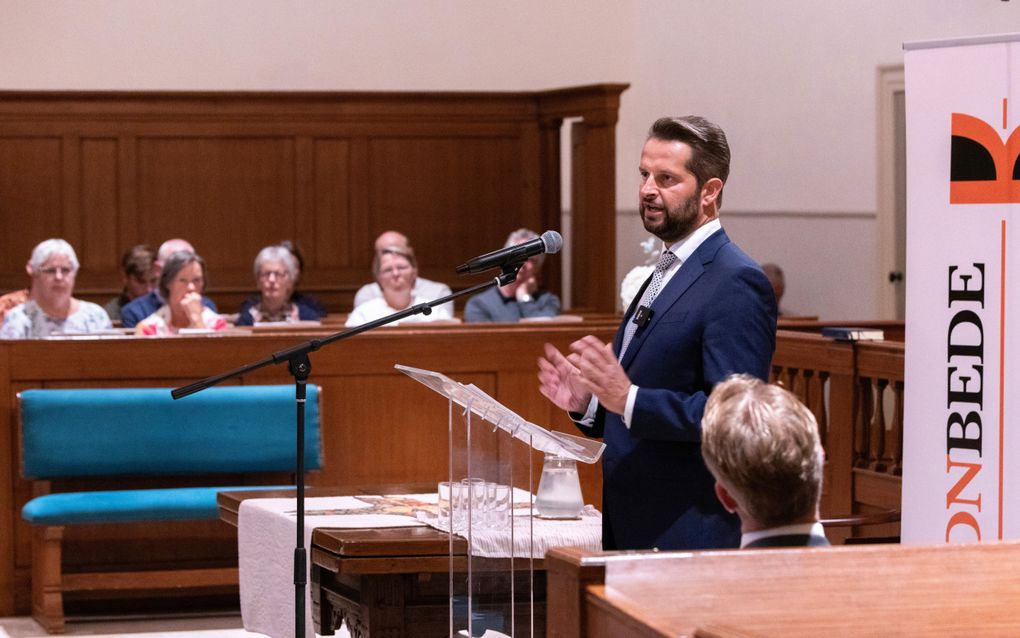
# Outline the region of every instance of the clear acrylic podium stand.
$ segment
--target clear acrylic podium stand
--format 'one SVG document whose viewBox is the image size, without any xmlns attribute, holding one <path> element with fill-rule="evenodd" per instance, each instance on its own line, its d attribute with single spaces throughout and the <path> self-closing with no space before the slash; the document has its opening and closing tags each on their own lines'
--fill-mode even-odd
<svg viewBox="0 0 1020 638">
<path fill-rule="evenodd" d="M 526 420 L 472 384 L 467 386 L 436 372 L 396 364 L 396 368 L 448 399 L 448 432 L 449 470 L 447 480 L 440 488 L 449 494 L 448 500 L 440 493 L 440 515 L 433 523 L 450 534 L 449 596 L 449 636 L 532 638 L 545 635 L 545 577 L 535 564 L 542 558 L 536 545 L 534 497 L 537 484 L 536 468 L 541 469 L 542 453 L 586 463 L 597 463 L 605 446 L 599 441 L 548 430 Z M 462 539 L 466 540 L 466 551 L 461 553 Z"/>
</svg>

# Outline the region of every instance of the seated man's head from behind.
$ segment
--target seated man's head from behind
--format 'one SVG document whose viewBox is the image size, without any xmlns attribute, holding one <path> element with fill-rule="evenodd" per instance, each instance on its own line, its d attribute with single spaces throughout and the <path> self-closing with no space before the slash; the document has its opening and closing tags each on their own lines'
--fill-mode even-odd
<svg viewBox="0 0 1020 638">
<path fill-rule="evenodd" d="M 707 465 L 716 480 L 716 493 L 725 508 L 740 515 L 743 533 L 800 523 L 812 523 L 818 520 L 824 458 L 816 421 L 811 411 L 787 390 L 746 375 L 736 375 L 715 386 L 709 397 L 702 420 L 702 452 Z"/>
<path fill-rule="evenodd" d="M 406 235 L 397 231 L 389 230 L 380 234 L 376 239 L 374 243 L 374 249 L 376 253 L 380 253 L 389 248 L 396 247 L 409 248 L 410 244 Z"/>
</svg>

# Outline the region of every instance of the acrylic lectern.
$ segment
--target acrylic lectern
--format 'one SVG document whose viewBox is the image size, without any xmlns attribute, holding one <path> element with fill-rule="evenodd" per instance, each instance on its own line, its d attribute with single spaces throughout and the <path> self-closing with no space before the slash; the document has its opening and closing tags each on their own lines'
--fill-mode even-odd
<svg viewBox="0 0 1020 638">
<path fill-rule="evenodd" d="M 549 547 L 565 544 L 601 548 L 601 516 L 590 507 L 573 507 L 581 499 L 574 462 L 597 463 L 605 447 L 600 441 L 549 430 L 531 423 L 475 386 L 462 384 L 438 372 L 398 365 L 394 367 L 448 399 L 448 479 L 440 483 L 438 516 L 427 523 L 448 532 L 452 548 L 454 535 L 467 539 L 467 556 L 450 554 L 448 593 L 450 636 L 534 638 L 545 634 L 545 573 L 536 566 Z M 536 458 L 541 459 L 545 454 L 542 481 L 536 484 Z"/>
</svg>

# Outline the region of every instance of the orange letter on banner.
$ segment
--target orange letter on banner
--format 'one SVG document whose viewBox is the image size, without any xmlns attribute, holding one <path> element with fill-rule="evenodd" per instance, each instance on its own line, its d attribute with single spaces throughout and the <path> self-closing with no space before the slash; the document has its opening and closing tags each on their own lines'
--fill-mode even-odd
<svg viewBox="0 0 1020 638">
<path fill-rule="evenodd" d="M 958 512 L 952 516 L 947 525 L 946 532 L 946 542 L 950 542 L 950 536 L 953 528 L 958 525 L 962 524 L 972 528 L 975 532 L 977 537 L 976 541 L 981 541 L 981 535 L 979 526 L 975 518 L 970 513 L 964 512 Z"/>
<path fill-rule="evenodd" d="M 961 467 L 966 467 L 965 473 L 954 485 L 947 494 L 946 501 L 946 509 L 948 510 L 952 504 L 957 503 L 976 506 L 979 512 L 981 511 L 981 494 L 978 494 L 977 499 L 961 499 L 957 498 L 963 490 L 977 474 L 982 467 L 980 464 L 974 463 L 953 462 L 947 454 L 947 475 L 952 468 Z"/>
</svg>

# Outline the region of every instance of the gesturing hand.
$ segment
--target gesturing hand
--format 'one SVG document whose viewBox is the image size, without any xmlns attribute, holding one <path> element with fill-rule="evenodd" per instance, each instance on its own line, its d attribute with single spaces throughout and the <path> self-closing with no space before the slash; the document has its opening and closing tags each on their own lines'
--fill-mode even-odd
<svg viewBox="0 0 1020 638">
<path fill-rule="evenodd" d="M 538 377 L 540 382 L 539 391 L 555 405 L 563 410 L 582 413 L 586 411 L 591 399 L 591 393 L 582 385 L 576 368 L 568 361 L 566 357 L 550 344 L 546 343 L 544 347 L 545 355 L 538 359 L 539 372 Z"/>
<path fill-rule="evenodd" d="M 586 391 L 596 396 L 603 407 L 612 412 L 623 415 L 631 383 L 613 351 L 611 344 L 604 343 L 594 336 L 589 335 L 571 344 L 571 354 L 567 357 L 568 363 L 576 369 L 580 386 Z"/>
</svg>

